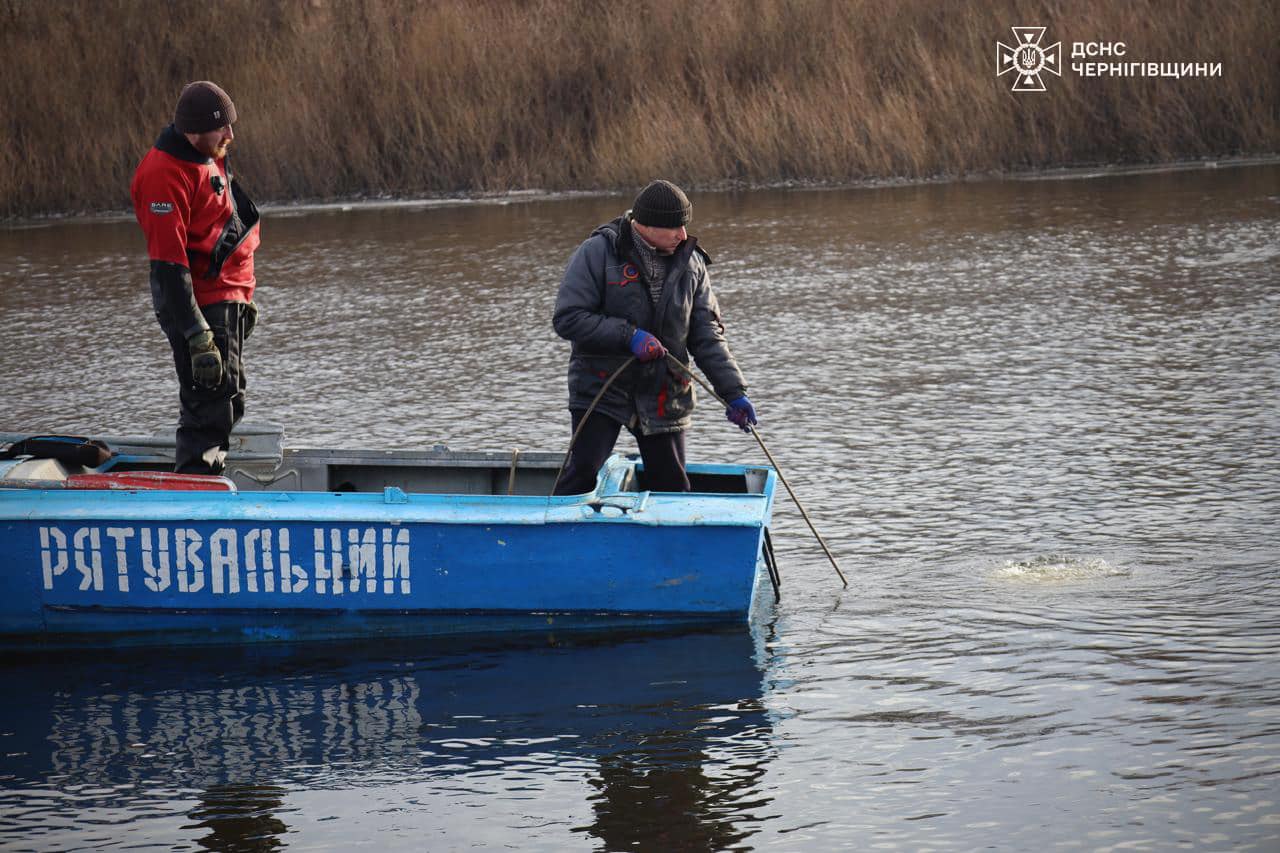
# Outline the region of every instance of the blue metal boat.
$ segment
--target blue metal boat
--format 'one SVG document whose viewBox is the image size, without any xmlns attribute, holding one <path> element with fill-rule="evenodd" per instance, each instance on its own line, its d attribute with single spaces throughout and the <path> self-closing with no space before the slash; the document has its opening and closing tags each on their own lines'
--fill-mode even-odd
<svg viewBox="0 0 1280 853">
<path fill-rule="evenodd" d="M 172 450 L 163 439 L 106 439 L 115 454 L 92 470 L 56 459 L 19 457 L 0 464 L 0 644 L 43 645 L 218 643 L 604 627 L 747 620 L 763 574 L 777 580 L 767 536 L 776 472 L 765 466 L 697 464 L 688 467 L 694 493 L 647 492 L 640 461 L 616 454 L 602 469 L 592 493 L 548 498 L 562 456 L 554 453 L 281 449 L 279 432 L 249 430 L 237 432 L 226 477 L 192 483 L 169 474 Z"/>
</svg>

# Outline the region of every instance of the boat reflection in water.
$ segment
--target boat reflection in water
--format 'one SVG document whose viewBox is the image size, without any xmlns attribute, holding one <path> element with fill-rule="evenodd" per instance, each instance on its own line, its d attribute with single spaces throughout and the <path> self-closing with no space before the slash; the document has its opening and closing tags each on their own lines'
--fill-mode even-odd
<svg viewBox="0 0 1280 853">
<path fill-rule="evenodd" d="M 0 808 L 13 818 L 0 825 L 0 845 L 23 841 L 40 850 L 143 838 L 216 849 L 274 849 L 282 841 L 332 847 L 367 840 L 381 828 L 368 800 L 397 801 L 394 824 L 447 843 L 463 843 L 474 827 L 458 816 L 469 805 L 495 819 L 493 793 L 522 801 L 508 819 L 525 824 L 530 842 L 549 844 L 594 835 L 609 849 L 639 845 L 719 850 L 740 843 L 754 831 L 753 804 L 768 802 L 759 785 L 769 758 L 770 721 L 763 707 L 756 649 L 750 631 L 737 627 L 712 632 L 573 636 L 566 642 L 546 635 L 475 641 L 405 641 L 387 644 L 223 648 L 113 653 L 106 657 L 32 656 L 0 665 L 10 684 L 24 685 L 24 702 L 6 704 L 0 718 L 6 742 Z M 312 804 L 325 792 L 349 792 L 322 802 L 336 820 L 325 823 Z M 562 802 L 565 790 L 580 791 L 576 802 Z"/>
</svg>

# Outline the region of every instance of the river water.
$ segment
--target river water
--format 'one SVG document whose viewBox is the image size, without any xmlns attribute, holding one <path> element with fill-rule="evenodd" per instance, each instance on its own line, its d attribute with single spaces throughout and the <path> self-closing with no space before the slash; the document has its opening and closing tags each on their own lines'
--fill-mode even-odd
<svg viewBox="0 0 1280 853">
<path fill-rule="evenodd" d="M 661 636 L 544 636 L 476 641 L 4 658 L 10 697 L 0 715 L 0 847 L 16 850 L 145 849 L 938 849 L 1280 849 L 1280 165 L 880 188 L 694 194 L 695 223 L 766 440 L 851 580 L 844 590 L 784 494 L 774 516 L 784 595 L 740 629 Z M 249 345 L 249 420 L 285 423 L 289 445 L 557 449 L 568 439 L 563 372 L 568 351 L 548 322 L 563 262 L 592 226 L 626 207 L 616 195 L 268 212 L 259 264 L 263 323 Z M 0 382 L 6 390 L 4 428 L 132 434 L 167 429 L 177 416 L 167 348 L 150 315 L 142 242 L 132 221 L 88 221 L 0 231 Z M 756 445 L 703 406 L 690 438 L 691 458 L 761 462 Z"/>
</svg>

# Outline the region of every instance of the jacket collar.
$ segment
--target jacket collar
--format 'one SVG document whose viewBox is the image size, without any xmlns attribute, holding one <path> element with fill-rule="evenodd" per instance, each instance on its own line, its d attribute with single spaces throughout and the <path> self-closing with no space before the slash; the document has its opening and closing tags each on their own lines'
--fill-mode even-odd
<svg viewBox="0 0 1280 853">
<path fill-rule="evenodd" d="M 162 131 L 155 144 L 155 148 L 178 159 L 188 162 L 204 165 L 214 163 L 213 159 L 199 152 L 190 144 L 185 135 L 177 131 L 175 127 L 171 124 Z"/>
<path fill-rule="evenodd" d="M 611 243 L 617 255 L 622 258 L 631 258 L 635 239 L 629 219 L 625 215 L 598 226 L 591 235 L 604 234 Z M 679 259 L 682 265 L 695 250 L 709 266 L 712 262 L 710 256 L 698 244 L 697 238 L 691 235 L 675 251 L 673 258 Z"/>
<path fill-rule="evenodd" d="M 629 223 L 625 217 L 619 217 L 595 228 L 589 236 L 604 235 L 619 257 L 628 257 L 632 246 L 632 237 Z"/>
</svg>

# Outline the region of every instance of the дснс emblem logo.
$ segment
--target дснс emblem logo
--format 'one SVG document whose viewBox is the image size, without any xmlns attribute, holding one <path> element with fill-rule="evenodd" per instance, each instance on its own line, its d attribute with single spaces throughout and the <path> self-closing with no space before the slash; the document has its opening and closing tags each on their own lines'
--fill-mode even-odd
<svg viewBox="0 0 1280 853">
<path fill-rule="evenodd" d="M 1040 74 L 1046 71 L 1061 77 L 1061 42 L 1056 42 L 1046 48 L 1040 45 L 1046 27 L 1011 27 L 1017 43 L 1011 47 L 997 40 L 997 77 L 1011 71 L 1015 72 L 1015 81 L 1012 87 L 1013 92 L 1041 92 L 1046 90 Z"/>
</svg>

